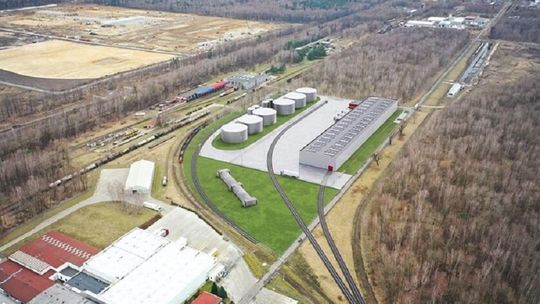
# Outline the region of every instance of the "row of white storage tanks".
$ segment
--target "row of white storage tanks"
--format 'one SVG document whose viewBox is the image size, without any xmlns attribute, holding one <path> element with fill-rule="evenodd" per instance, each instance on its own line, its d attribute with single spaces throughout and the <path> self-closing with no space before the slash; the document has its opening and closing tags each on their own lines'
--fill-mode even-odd
<svg viewBox="0 0 540 304">
<path fill-rule="evenodd" d="M 248 139 L 248 135 L 255 134 L 262 132 L 263 127 L 276 123 L 277 115 L 289 115 L 294 113 L 296 109 L 301 108 L 306 106 L 306 102 L 310 102 L 315 101 L 317 97 L 317 93 L 316 89 L 310 88 L 299 88 L 295 92 L 291 92 L 275 100 L 266 100 L 261 103 L 262 107 L 258 106 L 259 105 L 248 108 L 248 113 L 240 117 L 235 121 L 222 126 L 221 131 L 221 139 L 227 143 L 241 143 Z"/>
</svg>

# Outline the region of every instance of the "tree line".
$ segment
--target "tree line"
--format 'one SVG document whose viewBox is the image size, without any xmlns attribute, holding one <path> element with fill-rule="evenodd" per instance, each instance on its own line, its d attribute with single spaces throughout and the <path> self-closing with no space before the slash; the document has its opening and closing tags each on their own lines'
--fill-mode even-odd
<svg viewBox="0 0 540 304">
<path fill-rule="evenodd" d="M 536 43 L 540 42 L 540 10 L 536 9 L 531 9 L 524 7 L 516 6 L 514 10 L 510 10 L 503 16 L 502 20 L 491 29 L 490 33 L 490 37 L 494 39 L 501 39 L 513 41 L 535 42 Z"/>
<path fill-rule="evenodd" d="M 371 278 L 377 289 L 381 290 L 386 303 L 540 303 L 540 297 L 540 205 L 540 135 L 539 128 L 540 102 L 540 62 L 535 58 L 535 67 L 514 71 L 509 70 L 517 61 L 508 62 L 515 50 L 496 55 L 497 66 L 479 87 L 435 115 L 419 130 L 392 164 L 370 197 L 370 203 L 373 207 L 365 233 L 371 237 L 369 250 L 373 253 L 368 262 L 375 271 Z M 527 51 L 528 55 L 538 52 L 537 48 Z"/>
<path fill-rule="evenodd" d="M 371 34 L 360 42 L 353 45 L 342 52 L 338 56 L 330 57 L 322 64 L 309 73 L 305 73 L 300 82 L 316 87 L 327 94 L 357 99 L 361 99 L 370 96 L 384 96 L 406 101 L 417 95 L 421 91 L 427 89 L 430 84 L 430 80 L 440 71 L 465 44 L 469 37 L 466 31 L 462 31 L 447 29 L 398 29 L 386 34 Z"/>
</svg>

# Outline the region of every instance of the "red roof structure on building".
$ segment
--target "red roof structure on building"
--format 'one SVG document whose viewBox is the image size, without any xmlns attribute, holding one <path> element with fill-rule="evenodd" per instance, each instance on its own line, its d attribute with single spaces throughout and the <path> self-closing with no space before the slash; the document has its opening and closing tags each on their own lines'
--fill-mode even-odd
<svg viewBox="0 0 540 304">
<path fill-rule="evenodd" d="M 219 297 L 213 294 L 204 291 L 194 300 L 190 303 L 193 304 L 218 304 L 222 303 L 222 299 Z"/>
<path fill-rule="evenodd" d="M 53 274 L 52 270 L 42 276 L 31 271 L 16 263 L 9 260 L 7 260 L 0 264 L 0 287 L 11 296 L 23 302 L 28 302 L 42 292 L 52 286 L 54 282 L 47 278 Z"/>
<path fill-rule="evenodd" d="M 19 250 L 42 261 L 47 263 L 53 267 L 57 268 L 68 262 L 80 267 L 92 256 L 98 253 L 98 249 L 65 235 L 57 231 L 51 231 L 42 236 L 42 237 L 23 246 Z"/>
</svg>

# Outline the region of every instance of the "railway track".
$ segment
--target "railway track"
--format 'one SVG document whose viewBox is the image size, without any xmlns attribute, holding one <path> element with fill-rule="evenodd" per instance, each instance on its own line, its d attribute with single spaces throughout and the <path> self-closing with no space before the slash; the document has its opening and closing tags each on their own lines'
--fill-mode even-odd
<svg viewBox="0 0 540 304">
<path fill-rule="evenodd" d="M 271 144 L 271 145 L 267 154 L 267 167 L 268 173 L 276 190 L 280 195 L 282 199 L 293 216 L 295 220 L 311 244 L 328 271 L 348 302 L 356 304 L 362 304 L 365 302 L 358 301 L 353 295 L 320 246 L 303 220 L 277 179 L 276 174 L 275 176 L 272 160 L 275 147 L 280 138 L 292 127 L 302 120 L 306 115 L 303 116 L 286 127 L 278 134 Z M 313 112 L 323 106 L 324 102 L 322 104 L 310 110 L 307 114 Z"/>
<path fill-rule="evenodd" d="M 206 142 L 213 133 L 214 132 L 210 132 L 197 146 L 192 156 L 191 161 L 191 176 L 196 190 L 199 194 L 204 202 L 213 212 L 234 229 L 241 235 L 248 240 L 253 243 L 259 243 L 257 240 L 227 217 L 227 216 L 220 211 L 207 195 L 199 180 L 197 170 L 197 161 L 199 157 L 200 151 L 205 142 Z M 200 132 L 201 128 L 198 132 Z"/>
<path fill-rule="evenodd" d="M 327 181 L 330 175 L 329 171 L 325 176 L 320 186 L 318 194 L 317 204 L 319 220 L 323 233 L 332 252 L 344 277 L 348 284 L 354 298 L 358 303 L 364 304 L 366 303 L 357 286 L 352 275 L 347 266 L 341 254 L 338 249 L 332 236 L 328 226 L 325 218 L 324 205 L 324 195 Z"/>
</svg>

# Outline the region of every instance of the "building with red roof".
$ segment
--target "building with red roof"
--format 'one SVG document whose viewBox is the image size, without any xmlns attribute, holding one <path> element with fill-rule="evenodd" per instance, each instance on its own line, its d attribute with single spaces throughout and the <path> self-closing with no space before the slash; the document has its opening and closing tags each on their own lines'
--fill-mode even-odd
<svg viewBox="0 0 540 304">
<path fill-rule="evenodd" d="M 220 304 L 222 303 L 222 299 L 219 297 L 213 294 L 203 291 L 203 292 L 199 294 L 199 295 L 196 299 L 191 302 L 191 304 Z"/>
<path fill-rule="evenodd" d="M 50 280 L 48 277 L 54 273 L 52 271 L 45 275 L 40 275 L 30 270 L 29 270 L 14 262 L 7 260 L 0 264 L 0 288 L 1 288 L 12 297 L 24 303 L 29 301 L 36 296 L 53 285 L 54 281 Z"/>
<path fill-rule="evenodd" d="M 92 256 L 98 253 L 98 249 L 65 235 L 57 231 L 51 231 L 38 239 L 20 248 L 19 251 L 31 256 L 48 264 L 53 268 L 57 269 L 66 263 L 70 263 L 80 267 Z"/>
<path fill-rule="evenodd" d="M 0 263 L 0 288 L 12 297 L 24 303 L 29 301 L 36 296 L 53 285 L 55 279 L 68 279 L 65 274 L 67 268 L 71 269 L 75 272 L 91 257 L 98 253 L 98 249 L 63 234 L 57 231 L 50 231 L 41 237 L 25 245 L 8 257 L 10 259 Z"/>
</svg>

